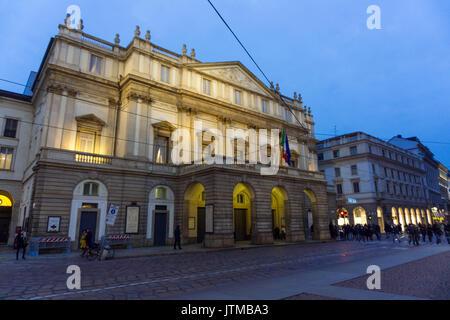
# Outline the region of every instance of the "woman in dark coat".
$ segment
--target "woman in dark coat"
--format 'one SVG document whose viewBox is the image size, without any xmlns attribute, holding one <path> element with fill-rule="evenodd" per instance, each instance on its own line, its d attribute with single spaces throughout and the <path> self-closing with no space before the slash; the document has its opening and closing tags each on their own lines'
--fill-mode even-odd
<svg viewBox="0 0 450 320">
<path fill-rule="evenodd" d="M 176 251 L 176 247 L 178 243 L 178 247 L 181 251 L 181 244 L 180 246 L 181 240 L 181 233 L 179 225 L 177 225 L 177 226 L 174 233 L 175 240 L 174 244 L 174 248 Z"/>
</svg>

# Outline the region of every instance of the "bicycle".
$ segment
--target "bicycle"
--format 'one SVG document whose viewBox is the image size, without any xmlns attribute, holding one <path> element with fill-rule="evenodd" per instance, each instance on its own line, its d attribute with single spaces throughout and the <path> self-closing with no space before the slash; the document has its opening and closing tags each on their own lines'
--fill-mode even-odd
<svg viewBox="0 0 450 320">
<path fill-rule="evenodd" d="M 113 248 L 112 248 L 108 245 L 104 246 L 101 247 L 101 249 L 98 245 L 96 248 L 89 249 L 86 256 L 89 261 L 93 261 L 97 259 L 100 261 L 104 260 L 113 259 L 114 257 L 115 252 Z"/>
</svg>

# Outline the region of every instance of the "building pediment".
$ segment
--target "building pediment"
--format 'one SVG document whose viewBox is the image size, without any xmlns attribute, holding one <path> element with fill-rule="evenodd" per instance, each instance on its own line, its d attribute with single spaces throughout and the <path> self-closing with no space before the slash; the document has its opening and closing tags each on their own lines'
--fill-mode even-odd
<svg viewBox="0 0 450 320">
<path fill-rule="evenodd" d="M 221 79 L 225 81 L 258 93 L 262 95 L 270 96 L 273 94 L 268 87 L 263 83 L 251 72 L 244 66 L 239 62 L 225 62 L 223 63 L 204 63 L 192 65 L 193 68 L 201 72 L 216 78 Z"/>
<path fill-rule="evenodd" d="M 76 117 L 77 122 L 81 122 L 94 124 L 102 127 L 106 124 L 105 122 L 93 114 L 86 114 L 88 115 L 84 115 Z"/>
</svg>

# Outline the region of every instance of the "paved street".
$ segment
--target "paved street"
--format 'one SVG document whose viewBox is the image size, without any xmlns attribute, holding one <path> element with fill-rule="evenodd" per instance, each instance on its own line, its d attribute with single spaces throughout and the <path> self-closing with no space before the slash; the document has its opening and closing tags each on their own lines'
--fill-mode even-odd
<svg viewBox="0 0 450 320">
<path fill-rule="evenodd" d="M 350 285 L 344 286 L 335 284 L 363 276 L 369 264 L 378 264 L 383 270 L 412 262 L 417 260 L 448 253 L 450 246 L 444 243 L 438 246 L 426 244 L 419 247 L 408 246 L 405 241 L 400 245 L 386 241 L 368 243 L 346 242 L 336 242 L 292 245 L 208 252 L 180 253 L 173 255 L 161 255 L 90 262 L 73 255 L 67 256 L 30 258 L 25 261 L 15 261 L 10 253 L 7 259 L 3 253 L 0 262 L 0 298 L 5 299 L 282 299 L 296 297 L 308 299 L 312 298 L 373 299 L 416 299 L 415 291 L 386 292 L 376 292 Z M 68 290 L 66 286 L 67 277 L 66 268 L 73 263 L 81 267 L 81 290 Z M 448 265 L 439 269 L 441 273 L 433 275 L 441 282 L 449 281 L 449 259 L 438 260 Z M 421 272 L 420 266 L 404 272 L 414 272 L 416 276 Z M 448 290 L 439 297 L 449 299 L 450 295 Z M 426 278 L 435 282 L 428 272 Z"/>
</svg>

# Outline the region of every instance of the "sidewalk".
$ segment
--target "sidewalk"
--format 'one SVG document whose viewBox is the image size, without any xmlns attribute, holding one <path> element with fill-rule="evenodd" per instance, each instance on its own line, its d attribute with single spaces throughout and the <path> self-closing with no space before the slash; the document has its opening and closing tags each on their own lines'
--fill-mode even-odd
<svg viewBox="0 0 450 320">
<path fill-rule="evenodd" d="M 201 244 L 194 244 L 184 245 L 181 250 L 174 250 L 172 246 L 140 247 L 141 248 L 123 249 L 116 249 L 114 259 L 130 258 L 181 254 L 190 254 L 197 253 L 214 252 L 230 250 L 243 250 L 261 248 L 278 246 L 301 245 L 305 245 L 319 243 L 334 242 L 334 240 L 306 240 L 308 241 L 294 243 L 286 242 L 274 242 L 273 244 L 261 245 L 255 245 L 250 243 L 250 241 L 237 242 L 234 247 L 224 248 L 203 248 Z M 79 257 L 81 253 L 80 251 L 73 251 L 69 254 L 59 253 L 48 253 L 42 251 L 38 256 L 32 256 L 26 255 L 26 260 L 57 259 L 71 259 Z M 14 260 L 16 257 L 16 251 L 11 247 L 0 247 L 0 262 Z"/>
</svg>

